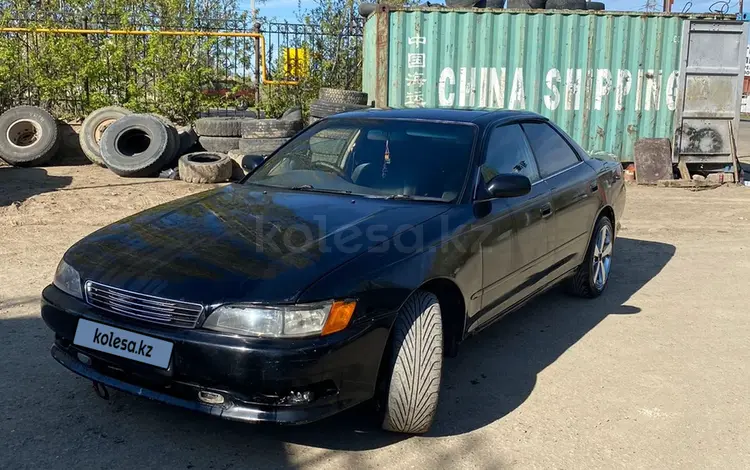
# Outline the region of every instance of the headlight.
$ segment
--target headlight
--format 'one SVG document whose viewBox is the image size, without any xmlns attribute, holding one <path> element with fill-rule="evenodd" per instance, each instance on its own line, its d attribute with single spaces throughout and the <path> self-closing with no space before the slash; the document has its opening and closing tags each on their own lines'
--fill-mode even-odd
<svg viewBox="0 0 750 470">
<path fill-rule="evenodd" d="M 80 299 L 83 298 L 81 285 L 81 281 L 79 273 L 62 259 L 58 265 L 54 278 L 53 284 L 64 292 Z"/>
<path fill-rule="evenodd" d="M 209 315 L 203 326 L 208 329 L 248 336 L 271 337 L 301 337 L 330 334 L 344 329 L 348 325 L 355 308 L 356 302 L 342 302 L 336 301 L 305 305 L 275 306 L 265 306 L 245 304 L 230 304 L 219 307 Z"/>
</svg>

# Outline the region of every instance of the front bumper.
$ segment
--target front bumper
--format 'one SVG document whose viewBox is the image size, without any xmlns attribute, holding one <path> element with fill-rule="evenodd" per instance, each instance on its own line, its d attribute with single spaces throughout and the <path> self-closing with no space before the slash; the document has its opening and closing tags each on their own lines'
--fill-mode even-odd
<svg viewBox="0 0 750 470">
<path fill-rule="evenodd" d="M 52 356 L 65 367 L 82 376 L 119 390 L 166 403 L 232 420 L 299 424 L 318 420 L 365 401 L 374 395 L 378 370 L 394 316 L 381 316 L 378 320 L 352 324 L 346 330 L 326 337 L 306 339 L 268 339 L 236 337 L 198 329 L 181 329 L 152 324 L 100 311 L 50 285 L 42 294 L 42 318 L 55 333 Z M 168 369 L 161 369 L 127 359 L 74 345 L 75 332 L 80 318 L 86 319 L 171 342 L 174 346 Z M 224 397 L 224 403 L 217 405 L 202 402 L 197 398 L 200 391 L 216 392 Z M 292 403 L 289 398 L 292 394 L 310 391 L 313 399 L 304 403 Z M 86 363 L 78 359 L 79 352 L 87 358 Z"/>
</svg>

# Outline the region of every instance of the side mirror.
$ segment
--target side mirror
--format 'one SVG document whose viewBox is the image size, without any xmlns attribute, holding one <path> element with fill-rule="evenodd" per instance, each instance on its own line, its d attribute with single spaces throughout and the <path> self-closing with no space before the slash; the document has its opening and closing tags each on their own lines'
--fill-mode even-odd
<svg viewBox="0 0 750 470">
<path fill-rule="evenodd" d="M 512 173 L 506 174 L 499 174 L 491 179 L 487 186 L 487 191 L 492 198 L 506 198 L 522 196 L 528 194 L 531 190 L 531 183 L 527 176 Z"/>
<path fill-rule="evenodd" d="M 245 155 L 242 160 L 242 166 L 245 171 L 249 173 L 253 172 L 256 169 L 266 160 L 263 156 L 253 155 Z"/>
</svg>

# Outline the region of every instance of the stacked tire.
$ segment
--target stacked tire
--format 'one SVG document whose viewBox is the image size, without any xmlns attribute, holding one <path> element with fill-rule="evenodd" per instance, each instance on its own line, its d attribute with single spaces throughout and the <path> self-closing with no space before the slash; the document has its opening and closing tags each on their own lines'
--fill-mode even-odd
<svg viewBox="0 0 750 470">
<path fill-rule="evenodd" d="M 325 117 L 332 115 L 350 111 L 355 111 L 369 108 L 368 104 L 368 94 L 353 90 L 343 90 L 327 88 L 321 88 L 319 95 L 319 99 L 311 103 L 310 108 L 310 124 L 316 122 Z"/>
<path fill-rule="evenodd" d="M 297 120 L 271 119 L 262 119 L 250 121 L 243 121 L 241 128 L 241 138 L 239 142 L 239 153 L 246 155 L 257 155 L 264 156 L 269 155 L 285 144 L 288 140 L 301 130 L 303 126 L 301 118 Z"/>
<path fill-rule="evenodd" d="M 10 109 L 0 115 L 0 158 L 9 164 L 15 166 L 23 167 L 40 166 L 46 164 L 54 158 L 60 145 L 60 137 L 55 119 L 46 110 L 33 106 L 18 106 Z"/>
</svg>

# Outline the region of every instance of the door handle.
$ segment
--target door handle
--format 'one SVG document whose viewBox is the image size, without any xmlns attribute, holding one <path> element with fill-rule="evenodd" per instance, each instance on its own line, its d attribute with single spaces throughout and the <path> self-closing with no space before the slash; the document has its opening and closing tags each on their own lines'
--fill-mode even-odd
<svg viewBox="0 0 750 470">
<path fill-rule="evenodd" d="M 547 218 L 552 215 L 552 209 L 551 204 L 548 203 L 543 205 L 540 209 L 541 214 L 542 218 Z"/>
</svg>

